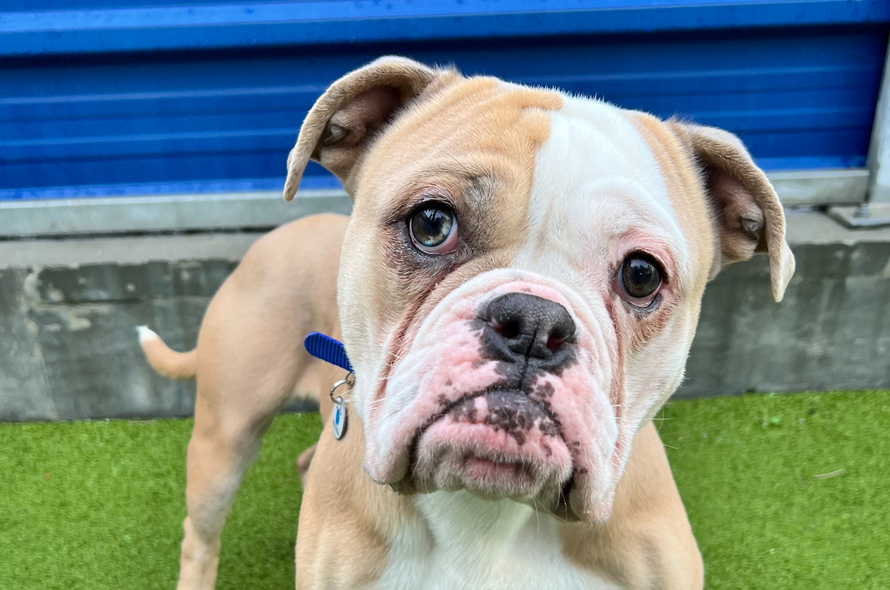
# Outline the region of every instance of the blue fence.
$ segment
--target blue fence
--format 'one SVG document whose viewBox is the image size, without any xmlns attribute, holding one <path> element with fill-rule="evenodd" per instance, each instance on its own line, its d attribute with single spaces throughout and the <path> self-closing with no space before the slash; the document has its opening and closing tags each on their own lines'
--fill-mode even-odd
<svg viewBox="0 0 890 590">
<path fill-rule="evenodd" d="M 675 114 L 739 133 L 764 169 L 861 167 L 865 161 L 890 28 L 890 3 L 886 0 L 743 1 L 705 0 L 594 1 L 418 0 L 411 2 L 308 1 L 224 4 L 207 0 L 5 0 L 0 7 L 0 199 L 16 199 L 270 189 L 282 187 L 285 158 L 307 109 L 332 79 L 387 52 L 405 55 L 427 62 L 454 63 L 464 72 L 492 74 L 518 82 L 563 88 L 666 117 Z M 336 187 L 335 180 L 315 165 L 308 172 L 304 186 Z"/>
</svg>

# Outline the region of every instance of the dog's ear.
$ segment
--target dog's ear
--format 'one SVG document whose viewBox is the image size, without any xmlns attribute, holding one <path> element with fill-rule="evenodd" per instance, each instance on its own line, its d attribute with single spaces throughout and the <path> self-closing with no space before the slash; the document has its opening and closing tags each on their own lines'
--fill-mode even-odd
<svg viewBox="0 0 890 590">
<path fill-rule="evenodd" d="M 795 266 L 794 258 L 785 238 L 785 218 L 778 196 L 765 175 L 755 164 L 739 138 L 731 133 L 719 129 L 670 121 L 670 125 L 691 150 L 699 169 L 706 194 L 710 201 L 720 249 L 712 273 L 712 278 L 725 264 L 748 259 L 756 252 L 768 252 L 773 299 L 780 301 L 793 274 Z"/>
<path fill-rule="evenodd" d="M 442 74 L 457 74 L 452 71 L 435 70 L 410 59 L 390 56 L 381 58 L 344 76 L 332 84 L 316 102 L 303 122 L 297 141 L 288 158 L 288 170 L 284 193 L 285 200 L 290 201 L 295 195 L 305 168 L 311 158 L 338 176 L 351 195 L 358 163 L 376 134 L 391 121 L 395 113 L 417 97 Z"/>
</svg>

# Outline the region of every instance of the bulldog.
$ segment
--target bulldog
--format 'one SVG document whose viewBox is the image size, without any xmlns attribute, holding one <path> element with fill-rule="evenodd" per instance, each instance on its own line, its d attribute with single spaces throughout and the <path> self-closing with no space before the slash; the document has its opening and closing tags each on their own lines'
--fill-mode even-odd
<svg viewBox="0 0 890 590">
<path fill-rule="evenodd" d="M 284 198 L 293 199 L 306 164 L 314 159 L 338 177 L 355 203 L 351 218 L 320 216 L 288 224 L 260 240 L 216 295 L 202 324 L 196 351 L 176 354 L 145 328 L 140 339 L 151 364 L 171 377 L 198 377 L 195 425 L 188 452 L 187 506 L 179 588 L 213 588 L 221 531 L 228 507 L 271 419 L 289 400 L 304 392 L 318 392 L 326 425 L 317 445 L 297 460 L 305 484 L 296 550 L 297 588 L 482 589 L 702 588 L 701 557 L 652 418 L 680 384 L 706 285 L 725 265 L 767 252 L 773 297 L 779 302 L 795 268 L 779 198 L 737 137 L 725 131 L 618 108 L 603 101 L 430 67 L 404 58 L 384 57 L 339 79 L 320 97 L 305 119 L 289 159 Z M 333 436 L 327 390 L 345 372 L 307 356 L 299 343 L 313 329 L 342 337 L 356 377 L 347 399 L 348 428 L 340 441 Z"/>
</svg>

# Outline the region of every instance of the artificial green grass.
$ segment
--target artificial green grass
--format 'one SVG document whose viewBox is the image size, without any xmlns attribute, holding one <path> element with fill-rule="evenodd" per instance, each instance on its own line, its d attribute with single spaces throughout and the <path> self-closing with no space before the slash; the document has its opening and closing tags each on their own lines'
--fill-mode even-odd
<svg viewBox="0 0 890 590">
<path fill-rule="evenodd" d="M 161 420 L 140 422 L 108 421 L 46 424 L 0 425 L 0 589 L 81 589 L 88 590 L 153 589 L 172 590 L 176 585 L 185 506 L 185 452 L 192 425 L 192 420 Z M 322 427 L 317 414 L 291 415 L 277 417 L 267 435 L 259 458 L 247 474 L 223 533 L 218 590 L 289 589 L 294 588 L 294 547 L 301 491 L 294 461 L 298 453 L 316 441 Z"/>
<path fill-rule="evenodd" d="M 890 429 L 890 391 L 775 396 L 762 395 L 670 402 L 660 415 L 659 427 L 706 563 L 707 588 L 890 588 L 890 512 L 886 509 L 890 494 Z M 0 425 L 0 589 L 67 589 L 174 588 L 177 575 L 181 524 L 184 517 L 185 451 L 191 420 L 162 420 L 142 422 L 112 421 L 53 424 Z M 277 418 L 266 438 L 259 460 L 248 473 L 224 532 L 218 589 L 293 589 L 293 550 L 301 491 L 293 459 L 317 438 L 321 426 L 317 415 L 287 415 Z"/>
<path fill-rule="evenodd" d="M 671 464 L 705 561 L 707 588 L 857 588 L 890 589 L 890 391 L 782 395 L 755 395 L 668 403 L 660 430 Z"/>
</svg>

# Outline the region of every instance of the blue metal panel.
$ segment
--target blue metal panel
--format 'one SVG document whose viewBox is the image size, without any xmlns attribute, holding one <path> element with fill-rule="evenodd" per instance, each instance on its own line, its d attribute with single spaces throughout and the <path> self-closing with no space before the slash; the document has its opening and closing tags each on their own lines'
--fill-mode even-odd
<svg viewBox="0 0 890 590">
<path fill-rule="evenodd" d="M 29 12 L 9 13 L 0 24 L 0 48 L 6 55 L 20 55 L 172 49 L 216 49 L 260 45 L 303 45 L 450 39 L 535 37 L 555 35 L 629 33 L 677 30 L 725 29 L 774 26 L 835 25 L 887 21 L 890 17 L 890 4 L 883 0 L 802 0 L 788 1 L 740 0 L 548 0 L 422 0 L 395 2 L 326 1 L 262 2 L 146 7 L 144 2 L 125 2 L 139 7 L 84 10 L 37 10 L 33 1 Z M 55 3 L 45 1 L 46 9 Z"/>
<path fill-rule="evenodd" d="M 0 12 L 0 199 L 281 188 L 286 155 L 305 113 L 327 84 L 347 71 L 386 53 L 406 54 L 425 62 L 453 63 L 466 73 L 485 73 L 520 82 L 563 88 L 666 117 L 676 114 L 739 133 L 766 169 L 864 166 L 890 24 L 890 3 L 885 0 L 768 2 L 669 0 L 640 2 L 557 0 L 547 2 L 492 0 L 374 3 L 338 1 L 220 5 L 208 0 L 192 0 L 186 9 L 167 0 L 142 1 L 4 0 L 2 11 L 41 7 L 45 12 Z M 315 165 L 307 173 L 306 186 L 333 186 L 334 180 Z"/>
</svg>

